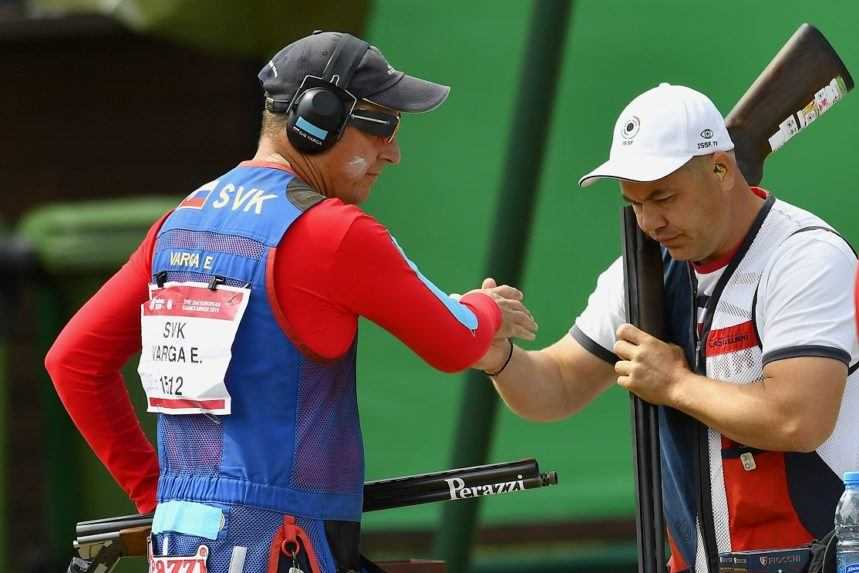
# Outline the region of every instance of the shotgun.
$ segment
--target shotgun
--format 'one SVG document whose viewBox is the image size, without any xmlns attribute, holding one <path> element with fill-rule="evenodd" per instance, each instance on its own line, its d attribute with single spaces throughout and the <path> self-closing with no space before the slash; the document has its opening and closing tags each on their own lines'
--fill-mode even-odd
<svg viewBox="0 0 859 573">
<path fill-rule="evenodd" d="M 557 484 L 557 472 L 540 472 L 538 462 L 533 459 L 520 460 L 365 482 L 363 490 L 364 502 L 362 511 L 367 512 L 441 501 L 469 499 L 478 497 L 511 493 Z M 153 513 L 123 516 L 79 522 L 76 527 L 76 538 L 73 544 L 76 553 L 66 573 L 109 573 L 121 557 L 146 555 L 148 538 L 151 532 Z"/>
</svg>

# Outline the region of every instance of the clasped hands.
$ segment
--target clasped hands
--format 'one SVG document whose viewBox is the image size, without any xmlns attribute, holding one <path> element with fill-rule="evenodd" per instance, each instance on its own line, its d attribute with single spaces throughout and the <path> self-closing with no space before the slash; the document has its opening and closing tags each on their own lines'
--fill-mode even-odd
<svg viewBox="0 0 859 573">
<path fill-rule="evenodd" d="M 630 324 L 623 324 L 616 331 L 617 340 L 612 350 L 620 359 L 614 366 L 618 385 L 637 395 L 650 403 L 658 405 L 672 405 L 676 403 L 676 394 L 681 381 L 690 373 L 683 351 L 679 346 L 666 343 Z M 501 310 L 502 322 L 486 355 L 472 367 L 491 370 L 506 356 L 509 349 L 507 340 L 513 337 L 534 341 L 538 327 L 530 312 L 522 302 L 524 295 L 520 290 L 508 285 L 498 285 L 494 279 L 488 278 L 483 281 L 481 288 L 471 292 L 481 292 L 491 297 Z"/>
<path fill-rule="evenodd" d="M 498 285 L 494 279 L 488 278 L 482 282 L 481 288 L 470 291 L 468 293 L 482 293 L 493 299 L 501 313 L 501 325 L 494 336 L 493 341 L 485 355 L 471 367 L 484 370 L 496 370 L 509 354 L 511 338 L 518 338 L 526 340 L 535 340 L 538 325 L 523 302 L 524 295 L 520 290 L 508 285 Z M 456 294 L 451 296 L 459 298 Z"/>
</svg>

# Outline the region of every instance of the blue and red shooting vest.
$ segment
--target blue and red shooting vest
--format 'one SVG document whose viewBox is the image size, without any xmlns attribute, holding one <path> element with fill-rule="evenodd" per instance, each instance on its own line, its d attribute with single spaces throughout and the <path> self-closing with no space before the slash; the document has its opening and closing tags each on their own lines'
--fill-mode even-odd
<svg viewBox="0 0 859 573">
<path fill-rule="evenodd" d="M 364 468 L 363 446 L 358 416 L 355 382 L 355 346 L 337 361 L 317 362 L 302 354 L 286 336 L 277 319 L 279 311 L 270 285 L 275 249 L 294 221 L 308 208 L 323 198 L 286 170 L 242 164 L 188 196 L 166 220 L 158 234 L 153 255 L 152 283 L 168 281 L 209 283 L 250 288 L 251 293 L 247 309 L 238 329 L 225 382 L 232 400 L 232 414 L 221 416 L 200 414 L 158 415 L 159 503 L 174 500 L 248 505 L 312 519 L 360 522 Z"/>
</svg>

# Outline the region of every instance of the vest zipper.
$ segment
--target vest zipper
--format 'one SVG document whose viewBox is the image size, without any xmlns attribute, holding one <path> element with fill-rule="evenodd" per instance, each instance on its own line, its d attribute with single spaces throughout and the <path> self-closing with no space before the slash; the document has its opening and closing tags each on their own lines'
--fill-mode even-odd
<svg viewBox="0 0 859 573">
<path fill-rule="evenodd" d="M 709 573 L 715 573 L 719 572 L 718 563 L 718 554 L 712 505 L 711 490 L 708 428 L 705 424 L 698 422 L 699 433 L 698 440 L 698 478 L 699 488 L 698 495 L 699 513 L 698 517 L 701 529 L 707 568 Z M 706 360 L 703 341 L 708 337 L 709 328 L 699 334 L 698 329 L 697 284 L 691 266 L 686 266 L 691 288 L 691 323 L 692 333 L 695 349 L 695 372 L 706 376 Z M 695 557 L 693 556 L 693 569 Z"/>
</svg>

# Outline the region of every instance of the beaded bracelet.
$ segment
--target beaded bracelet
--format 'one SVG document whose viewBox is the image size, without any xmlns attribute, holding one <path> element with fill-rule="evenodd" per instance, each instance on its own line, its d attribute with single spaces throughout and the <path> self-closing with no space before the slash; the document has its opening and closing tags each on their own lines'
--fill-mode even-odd
<svg viewBox="0 0 859 573">
<path fill-rule="evenodd" d="M 509 347 L 509 351 L 505 360 L 503 364 L 497 371 L 493 373 L 483 370 L 484 374 L 491 377 L 494 377 L 500 374 L 508 365 L 512 357 L 514 346 L 512 339 L 508 338 Z"/>
</svg>

